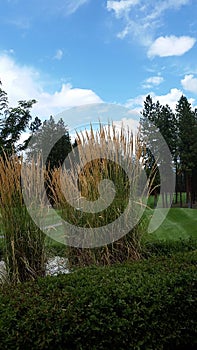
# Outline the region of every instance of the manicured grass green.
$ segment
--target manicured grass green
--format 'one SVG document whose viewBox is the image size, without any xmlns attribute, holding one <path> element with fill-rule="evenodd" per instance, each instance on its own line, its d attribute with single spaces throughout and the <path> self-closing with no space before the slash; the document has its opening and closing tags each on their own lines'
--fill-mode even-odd
<svg viewBox="0 0 197 350">
<path fill-rule="evenodd" d="M 179 208 L 170 208 L 167 216 L 161 225 L 157 230 L 152 233 L 146 234 L 144 238 L 145 241 L 152 241 L 165 240 L 174 241 L 182 239 L 188 239 L 190 238 L 197 239 L 197 209 Z M 51 216 L 49 211 L 49 215 L 46 218 L 46 224 L 48 225 L 53 224 L 53 213 Z M 154 210 L 152 209 L 147 209 L 145 213 L 149 221 Z M 60 244 L 54 241 L 52 245 Z M 1 228 L 0 224 L 0 234 L 3 234 Z"/>
<path fill-rule="evenodd" d="M 179 208 L 171 208 L 168 213 L 167 216 L 159 228 L 152 233 L 146 235 L 145 239 L 149 241 L 156 240 L 174 240 L 187 239 L 192 238 L 197 239 L 197 209 Z M 149 218 L 154 211 L 150 209 L 146 211 L 146 216 L 147 214 Z"/>
</svg>

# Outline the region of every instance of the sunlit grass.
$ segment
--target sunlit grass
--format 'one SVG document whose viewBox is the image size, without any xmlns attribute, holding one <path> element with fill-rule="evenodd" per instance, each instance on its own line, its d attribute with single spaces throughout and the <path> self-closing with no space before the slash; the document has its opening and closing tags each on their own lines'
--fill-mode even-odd
<svg viewBox="0 0 197 350">
<path fill-rule="evenodd" d="M 147 241 L 160 240 L 167 240 L 171 241 L 172 240 L 187 239 L 192 238 L 197 239 L 197 209 L 179 208 L 171 208 L 168 213 L 167 216 L 159 228 L 152 233 L 144 235 Z M 152 209 L 146 210 L 146 215 L 150 218 L 153 211 Z"/>
<path fill-rule="evenodd" d="M 18 157 L 14 155 L 8 159 L 5 154 L 4 156 L 0 157 L 0 191 L 1 231 L 3 234 L 3 257 L 5 262 L 8 281 L 15 284 L 21 282 L 34 279 L 39 276 L 43 276 L 45 272 L 45 247 L 44 243 L 45 237 L 44 233 L 38 228 L 31 218 L 24 203 L 21 185 L 21 162 Z M 34 174 L 29 172 L 28 177 L 29 179 L 33 178 Z"/>
<path fill-rule="evenodd" d="M 69 164 L 69 168 L 56 169 L 48 176 L 47 181 L 55 208 L 61 215 L 62 219 L 74 226 L 86 229 L 106 227 L 115 221 L 121 215 L 125 213 L 130 200 L 133 204 L 129 214 L 137 225 L 129 226 L 130 216 L 124 221 L 128 229 L 127 234 L 122 234 L 121 230 L 121 226 L 115 226 L 116 232 L 110 232 L 107 234 L 112 236 L 111 241 L 100 247 L 90 248 L 83 246 L 83 239 L 80 248 L 68 247 L 69 264 L 74 265 L 78 265 L 82 266 L 90 264 L 109 264 L 120 261 L 131 259 L 135 260 L 140 258 L 140 245 L 141 237 L 146 229 L 143 220 L 138 223 L 139 208 L 143 211 L 143 192 L 141 196 L 136 194 L 140 180 L 142 167 L 139 161 L 141 157 L 141 151 L 140 146 L 136 144 L 136 154 L 134 159 L 133 154 L 134 142 L 132 133 L 125 134 L 123 128 L 117 133 L 114 127 L 109 127 L 105 128 L 100 125 L 100 130 L 96 131 L 92 130 L 84 138 L 84 134 L 78 134 L 77 143 L 78 147 L 73 150 L 74 158 L 70 157 Z M 84 201 L 95 204 L 99 199 L 99 185 L 101 181 L 106 179 L 111 180 L 114 186 L 114 197 L 112 202 L 103 209 L 93 212 L 83 210 Z M 86 240 L 85 231 L 84 232 L 84 241 Z M 78 157 L 79 162 L 74 161 Z M 114 236 L 119 238 L 114 240 Z M 123 169 L 123 163 L 126 164 Z"/>
</svg>

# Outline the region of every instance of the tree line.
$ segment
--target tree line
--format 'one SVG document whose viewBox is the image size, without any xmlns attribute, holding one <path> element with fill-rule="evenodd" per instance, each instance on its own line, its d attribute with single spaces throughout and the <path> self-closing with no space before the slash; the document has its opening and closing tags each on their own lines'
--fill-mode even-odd
<svg viewBox="0 0 197 350">
<path fill-rule="evenodd" d="M 176 177 L 175 204 L 184 205 L 183 193 L 186 193 L 186 202 L 189 208 L 197 201 L 197 109 L 193 110 L 191 105 L 185 96 L 181 96 L 173 112 L 167 103 L 164 107 L 158 100 L 155 104 L 152 98 L 149 94 L 145 100 L 140 120 L 141 128 L 140 133 L 143 139 L 150 136 L 151 130 L 151 124 L 155 125 L 164 138 L 168 146 L 172 156 L 172 167 Z M 60 166 L 70 151 L 72 147 L 71 141 L 67 127 L 62 119 L 56 122 L 52 116 L 43 122 L 37 117 L 32 121 L 31 110 L 36 101 L 34 99 L 27 101 L 19 101 L 17 107 L 10 107 L 7 94 L 3 89 L 0 81 L 0 155 L 5 156 L 9 156 L 14 153 L 18 153 L 25 150 L 30 158 L 41 150 L 45 158 L 46 165 L 51 169 Z M 156 161 L 148 144 L 143 152 L 143 156 L 145 163 L 145 168 L 148 176 L 154 176 L 150 189 L 157 196 L 160 189 L 159 166 L 155 167 Z M 25 132 L 29 133 L 27 139 L 20 143 L 21 135 Z M 33 145 L 31 142 L 32 138 L 36 133 L 36 140 Z M 49 153 L 48 151 L 52 144 L 54 146 Z M 158 140 L 154 140 L 156 146 Z"/>
<path fill-rule="evenodd" d="M 174 199 L 176 205 L 179 201 L 180 206 L 183 206 L 183 193 L 187 194 L 186 195 L 185 201 L 188 207 L 192 208 L 197 199 L 197 109 L 193 110 L 191 105 L 186 97 L 182 95 L 176 105 L 175 111 L 172 110 L 167 103 L 164 107 L 158 100 L 155 104 L 152 98 L 149 94 L 144 101 L 144 107 L 141 113 L 140 123 L 141 125 L 141 134 L 143 139 L 147 137 L 147 138 L 151 139 L 150 135 L 151 131 L 151 125 L 154 124 L 158 129 L 164 138 L 168 146 L 172 156 L 172 167 L 176 177 L 175 200 Z M 159 192 L 159 167 L 156 167 L 156 172 L 152 171 L 155 166 L 156 161 L 150 150 L 149 145 L 147 145 L 144 152 L 145 166 L 147 174 L 154 176 L 154 180 L 152 183 L 152 193 L 153 191 L 156 197 Z M 153 141 L 157 143 L 157 139 Z"/>
</svg>

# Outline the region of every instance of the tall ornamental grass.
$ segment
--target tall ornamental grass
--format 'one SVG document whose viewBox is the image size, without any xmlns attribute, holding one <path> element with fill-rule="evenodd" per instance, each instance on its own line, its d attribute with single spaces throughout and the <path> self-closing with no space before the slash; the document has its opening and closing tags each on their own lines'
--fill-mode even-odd
<svg viewBox="0 0 197 350">
<path fill-rule="evenodd" d="M 133 200 L 133 208 L 130 212 L 137 224 L 130 228 L 128 223 L 127 234 L 122 235 L 121 230 L 121 226 L 117 227 L 119 239 L 113 240 L 114 232 L 111 232 L 112 239 L 111 243 L 95 248 L 68 246 L 68 258 L 70 267 L 92 265 L 107 265 L 128 260 L 138 260 L 141 256 L 141 239 L 146 229 L 146 223 L 144 218 L 136 222 L 136 217 L 139 213 L 137 207 L 143 208 L 146 205 L 143 203 L 147 182 L 145 184 L 140 196 L 136 196 L 141 183 L 142 167 L 141 159 L 142 151 L 137 138 L 135 142 L 131 132 L 125 132 L 123 128 L 119 131 L 113 126 L 104 127 L 100 124 L 100 130 L 94 131 L 92 127 L 90 132 L 77 134 L 77 147 L 73 149 L 74 156 L 68 158 L 66 167 L 53 170 L 48 176 L 47 181 L 55 208 L 64 220 L 77 227 L 90 228 L 105 226 L 115 221 L 120 215 L 124 213 L 129 204 L 129 200 Z M 114 189 L 115 193 L 113 201 L 107 208 L 99 212 L 85 212 L 83 209 L 83 202 L 84 198 L 93 202 L 99 199 L 99 183 L 105 179 L 111 180 L 114 185 Z M 122 163 L 126 164 L 126 168 L 122 167 Z M 73 199 L 75 206 L 71 203 Z M 98 148 L 101 151 L 99 156 Z M 113 143 L 113 147 L 108 146 Z M 130 174 L 132 180 L 129 181 Z M 78 200 L 78 209 L 76 206 Z M 135 157 L 134 154 L 134 146 L 135 148 Z M 71 202 L 66 199 L 70 198 Z"/>
<path fill-rule="evenodd" d="M 4 245 L 3 250 L 3 257 L 6 267 L 6 272 L 8 281 L 15 284 L 17 283 L 35 279 L 39 276 L 43 276 L 45 273 L 45 235 L 35 224 L 29 215 L 23 200 L 21 181 L 21 160 L 15 155 L 9 158 L 5 155 L 0 157 L 0 201 L 1 221 Z M 27 178 L 32 182 L 36 172 L 36 166 L 32 166 Z M 24 186 L 28 186 L 28 183 L 24 183 Z"/>
</svg>

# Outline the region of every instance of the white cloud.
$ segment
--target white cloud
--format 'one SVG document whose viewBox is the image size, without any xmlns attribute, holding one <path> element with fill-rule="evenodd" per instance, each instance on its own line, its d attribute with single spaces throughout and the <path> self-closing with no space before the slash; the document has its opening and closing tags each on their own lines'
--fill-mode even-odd
<svg viewBox="0 0 197 350">
<path fill-rule="evenodd" d="M 13 15 L 11 12 L 6 18 L 3 18 L 3 21 L 11 25 L 13 25 L 22 30 L 28 30 L 32 26 L 34 22 L 34 18 L 39 18 L 42 16 L 45 18 L 51 18 L 59 16 L 62 17 L 69 16 L 75 13 L 81 7 L 89 2 L 91 0 L 54 0 L 56 1 L 48 0 L 33 0 L 33 6 L 29 6 L 25 7 L 25 16 L 21 15 L 17 15 L 17 11 L 13 11 Z M 13 0 L 15 6 L 17 7 L 18 0 Z"/>
<path fill-rule="evenodd" d="M 39 85 L 40 73 L 32 67 L 28 66 L 21 66 L 16 63 L 13 56 L 12 58 L 10 55 L 4 54 L 0 54 L 0 79 L 3 85 L 3 89 L 8 93 L 9 100 L 11 105 L 16 104 L 18 100 L 27 99 L 37 98 L 41 92 L 41 86 Z"/>
<path fill-rule="evenodd" d="M 74 88 L 69 84 L 62 84 L 60 90 L 50 93 L 44 89 L 41 75 L 35 68 L 28 66 L 22 66 L 16 63 L 13 57 L 11 57 L 6 54 L 0 54 L 0 80 L 2 81 L 3 87 L 2 87 L 8 94 L 10 105 L 13 106 L 20 100 L 36 99 L 38 101 L 33 108 L 33 114 L 36 114 L 40 117 L 46 118 L 52 115 L 54 115 L 70 107 L 94 103 L 98 103 L 102 102 L 101 98 L 93 91 L 89 89 Z"/>
<path fill-rule="evenodd" d="M 63 51 L 60 49 L 59 48 L 56 52 L 55 57 L 54 55 L 54 59 L 59 60 L 61 60 L 63 56 Z"/>
<path fill-rule="evenodd" d="M 126 12 L 130 10 L 132 6 L 136 5 L 141 1 L 139 0 L 122 0 L 118 1 L 107 1 L 107 8 L 110 12 L 112 9 L 115 13 L 117 17 L 119 17 Z"/>
<path fill-rule="evenodd" d="M 79 8 L 80 7 L 88 2 L 90 0 L 66 0 L 65 2 L 67 14 L 72 14 L 78 10 Z"/>
<path fill-rule="evenodd" d="M 147 95 L 148 94 L 143 94 L 145 95 L 139 95 L 135 97 L 128 100 L 125 105 L 127 107 L 125 108 L 135 109 L 138 113 L 142 110 L 145 99 Z M 149 94 L 152 95 L 152 93 Z"/>
<path fill-rule="evenodd" d="M 148 21 L 158 19 L 166 11 L 171 9 L 178 10 L 183 6 L 189 4 L 190 0 L 168 0 L 162 1 L 164 0 L 157 1 L 159 0 L 153 0 L 145 1 L 141 0 L 142 3 L 146 2 L 146 5 L 148 5 L 143 7 L 147 10 L 148 10 L 148 13 L 146 17 L 146 21 Z M 150 10 L 151 8 L 152 10 L 152 11 Z"/>
<path fill-rule="evenodd" d="M 178 8 L 184 5 L 186 5 L 191 1 L 189 0 L 175 0 L 171 1 L 173 0 L 169 0 L 165 2 L 168 4 L 166 5 L 170 4 L 169 5 L 171 4 L 171 7 Z"/>
<path fill-rule="evenodd" d="M 55 111 L 55 113 L 58 113 L 63 110 L 69 108 L 76 106 L 87 105 L 85 104 L 101 103 L 102 101 L 99 96 L 97 96 L 91 89 L 74 88 L 69 84 L 63 84 L 60 91 L 56 91 L 56 92 L 52 94 L 47 92 L 42 92 L 39 97 L 39 101 L 35 109 L 37 108 L 39 110 L 45 112 L 48 110 L 48 114 L 52 114 L 52 111 Z"/>
<path fill-rule="evenodd" d="M 131 115 L 131 118 L 127 119 L 128 118 L 123 118 L 123 119 L 119 121 L 115 121 L 113 124 L 118 127 L 120 128 L 122 127 L 125 129 L 123 130 L 128 130 L 134 132 L 132 133 L 136 133 L 138 129 L 139 125 L 140 114 L 137 114 L 138 116 L 138 120 L 134 119 L 133 120 Z M 135 112 L 135 116 L 136 118 L 136 113 Z"/>
<path fill-rule="evenodd" d="M 197 78 L 195 78 L 193 74 L 188 74 L 190 75 L 185 75 L 184 79 L 181 80 L 181 83 L 183 87 L 186 91 L 191 91 L 189 92 L 196 93 L 197 95 Z"/>
<path fill-rule="evenodd" d="M 7 23 L 16 27 L 20 29 L 25 30 L 30 28 L 30 22 L 31 22 L 29 18 L 25 17 L 20 17 L 16 18 L 17 17 L 10 19 L 9 18 L 5 19 L 5 23 L 6 21 Z"/>
<path fill-rule="evenodd" d="M 145 101 L 147 95 L 150 95 L 152 98 L 153 102 L 155 102 L 159 101 L 161 105 L 165 105 L 167 104 L 173 109 L 171 110 L 175 110 L 176 105 L 178 101 L 183 94 L 183 93 L 180 89 L 174 88 L 172 88 L 167 94 L 163 95 L 157 95 L 153 92 L 150 92 L 145 95 L 140 95 L 135 98 L 128 100 L 126 104 L 126 107 L 131 108 L 135 108 L 139 111 L 142 111 L 144 105 L 144 101 Z M 188 100 L 192 105 L 194 101 L 193 99 L 188 99 Z"/>
<path fill-rule="evenodd" d="M 190 0 L 127 0 L 123 0 L 119 1 L 107 1 L 106 7 L 108 11 L 114 11 L 116 18 L 121 18 L 121 22 L 125 24 L 123 28 L 116 36 L 123 40 L 126 36 L 131 35 L 133 39 L 135 37 L 143 45 L 148 47 L 152 44 L 155 33 L 156 28 L 162 26 L 163 22 L 163 16 L 167 10 L 173 9 L 174 10 L 179 10 L 181 7 L 190 3 Z M 124 22 L 122 20 L 124 18 Z"/>
<path fill-rule="evenodd" d="M 142 88 L 151 88 L 153 86 L 157 86 L 161 84 L 164 80 L 164 78 L 163 77 L 158 75 L 159 76 L 154 76 L 147 78 L 142 86 L 144 87 Z"/>
<path fill-rule="evenodd" d="M 174 111 L 176 106 L 176 105 L 178 101 L 182 95 L 183 93 L 180 89 L 174 88 L 173 88 L 165 95 L 157 95 L 153 96 L 153 101 L 155 102 L 159 100 L 159 102 L 163 105 L 164 105 L 168 104 Z"/>
<path fill-rule="evenodd" d="M 126 37 L 129 32 L 129 27 L 125 27 L 123 31 L 119 32 L 117 35 L 118 38 L 123 39 Z"/>
<path fill-rule="evenodd" d="M 177 37 L 173 35 L 171 36 L 166 36 L 164 37 L 162 36 L 158 38 L 153 42 L 148 51 L 148 57 L 160 56 L 161 57 L 174 56 L 178 56 L 182 55 L 191 49 L 194 45 L 196 41 L 196 39 L 188 36 L 183 36 Z"/>
</svg>

